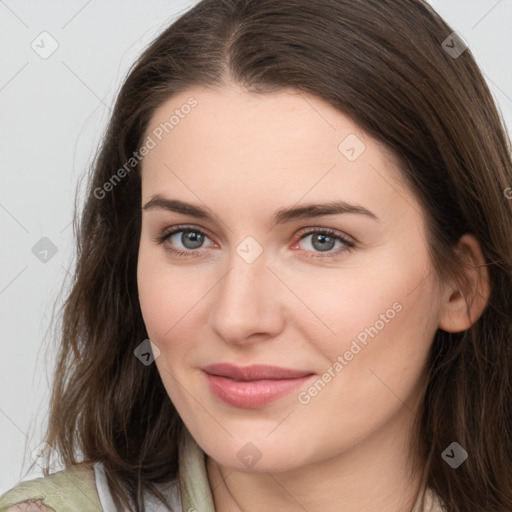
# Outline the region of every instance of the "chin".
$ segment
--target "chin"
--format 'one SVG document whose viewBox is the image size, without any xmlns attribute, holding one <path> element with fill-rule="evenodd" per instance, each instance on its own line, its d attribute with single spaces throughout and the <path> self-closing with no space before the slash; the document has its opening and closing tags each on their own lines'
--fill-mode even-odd
<svg viewBox="0 0 512 512">
<path fill-rule="evenodd" d="M 295 443 L 288 446 L 282 446 L 282 442 L 277 448 L 272 442 L 256 439 L 253 441 L 244 441 L 233 439 L 231 444 L 224 442 L 220 450 L 218 443 L 211 443 L 212 450 L 209 443 L 203 447 L 203 451 L 220 465 L 233 470 L 251 473 L 272 472 L 282 472 L 292 470 L 303 465 L 308 464 L 308 456 L 301 450 L 297 450 Z"/>
</svg>

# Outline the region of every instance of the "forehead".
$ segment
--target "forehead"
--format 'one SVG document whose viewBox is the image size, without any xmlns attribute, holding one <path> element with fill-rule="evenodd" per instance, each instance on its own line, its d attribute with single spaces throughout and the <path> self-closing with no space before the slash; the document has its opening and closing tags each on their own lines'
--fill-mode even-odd
<svg viewBox="0 0 512 512">
<path fill-rule="evenodd" d="M 268 94 L 249 93 L 234 84 L 221 87 L 213 88 L 195 88 L 180 92 L 166 101 L 156 110 L 149 123 L 145 134 L 155 134 L 158 139 L 166 139 L 170 148 L 173 140 L 176 147 L 193 136 L 195 145 L 201 144 L 201 148 L 207 150 L 212 146 L 234 149 L 229 156 L 233 157 L 233 153 L 247 152 L 264 147 L 275 154 L 287 149 L 294 149 L 285 154 L 288 159 L 299 158 L 303 156 L 314 157 L 330 146 L 330 153 L 338 156 L 338 138 L 352 134 L 362 140 L 365 136 L 349 118 L 319 98 L 291 89 L 287 89 Z"/>
<path fill-rule="evenodd" d="M 375 194 L 390 201 L 399 186 L 401 176 L 396 166 L 382 145 L 365 134 L 349 117 L 317 97 L 289 89 L 267 94 L 249 93 L 234 85 L 217 88 L 191 88 L 170 98 L 157 109 L 148 124 L 145 135 L 152 138 L 156 146 L 144 157 L 142 164 L 143 197 L 167 192 L 175 194 L 176 188 L 190 200 L 197 196 L 226 198 L 235 194 L 249 205 L 260 207 L 262 198 L 282 200 L 283 194 L 291 201 L 297 201 L 306 196 L 308 200 L 322 200 L 326 193 L 330 194 L 329 200 L 342 195 L 353 201 L 366 202 Z"/>
</svg>

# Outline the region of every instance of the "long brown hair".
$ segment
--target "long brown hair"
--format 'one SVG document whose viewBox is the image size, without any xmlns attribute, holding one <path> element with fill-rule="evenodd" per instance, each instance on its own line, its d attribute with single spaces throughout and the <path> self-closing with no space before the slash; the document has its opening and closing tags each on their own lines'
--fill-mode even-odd
<svg viewBox="0 0 512 512">
<path fill-rule="evenodd" d="M 155 365 L 142 365 L 133 352 L 147 336 L 138 300 L 136 271 L 141 222 L 140 164 L 134 155 L 144 143 L 143 136 L 154 110 L 173 95 L 193 86 L 221 85 L 230 80 L 260 94 L 291 87 L 323 99 L 350 117 L 396 157 L 405 179 L 425 210 L 430 254 L 440 278 L 458 277 L 462 291 L 467 290 L 460 271 L 463 262 L 453 248 L 463 234 L 472 233 L 481 245 L 490 277 L 491 295 L 482 316 L 468 329 L 457 334 L 437 330 L 428 363 L 429 380 L 418 422 L 419 450 L 427 461 L 427 483 L 441 498 L 450 512 L 483 512 L 512 510 L 512 381 L 511 369 L 512 251 L 512 202 L 505 193 L 512 185 L 511 146 L 507 131 L 469 48 L 455 56 L 443 43 L 454 32 L 424 0 L 203 0 L 167 27 L 134 64 L 119 93 L 103 141 L 91 170 L 83 212 L 75 220 L 77 256 L 73 285 L 63 308 L 58 361 L 53 385 L 48 429 L 45 440 L 59 453 L 66 467 L 81 461 L 102 461 L 116 502 L 137 511 L 144 509 L 140 493 L 177 475 L 177 440 L 184 425 L 164 388 Z M 467 460 L 455 471 L 440 455 L 455 440 L 470 454 Z"/>
</svg>

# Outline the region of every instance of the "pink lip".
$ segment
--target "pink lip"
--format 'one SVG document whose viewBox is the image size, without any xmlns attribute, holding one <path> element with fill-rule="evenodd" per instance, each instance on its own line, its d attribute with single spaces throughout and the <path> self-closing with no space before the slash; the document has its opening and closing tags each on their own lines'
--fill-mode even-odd
<svg viewBox="0 0 512 512">
<path fill-rule="evenodd" d="M 289 393 L 303 384 L 313 376 L 312 372 L 261 365 L 255 365 L 243 367 L 222 363 L 207 366 L 201 369 L 205 372 L 209 387 L 213 394 L 226 403 L 237 407 L 252 408 L 260 407 Z"/>
</svg>

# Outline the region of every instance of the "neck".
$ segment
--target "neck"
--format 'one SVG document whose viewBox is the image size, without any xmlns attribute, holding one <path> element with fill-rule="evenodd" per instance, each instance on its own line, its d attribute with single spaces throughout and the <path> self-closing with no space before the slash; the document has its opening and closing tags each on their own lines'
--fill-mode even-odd
<svg viewBox="0 0 512 512">
<path fill-rule="evenodd" d="M 207 472 L 216 512 L 260 512 L 264 510 L 278 510 L 285 512 L 301 510 L 329 512 L 383 512 L 411 512 L 422 484 L 424 464 L 419 455 L 414 458 L 414 470 L 409 466 L 411 441 L 406 427 L 410 428 L 414 417 L 410 410 L 404 408 L 402 413 L 396 417 L 384 428 L 350 449 L 315 462 L 284 472 L 246 472 L 219 465 L 212 457 L 207 457 Z M 397 425 L 403 427 L 398 432 Z"/>
</svg>

